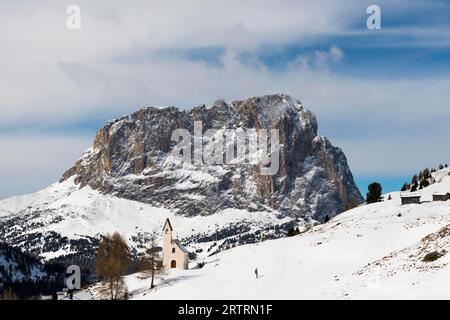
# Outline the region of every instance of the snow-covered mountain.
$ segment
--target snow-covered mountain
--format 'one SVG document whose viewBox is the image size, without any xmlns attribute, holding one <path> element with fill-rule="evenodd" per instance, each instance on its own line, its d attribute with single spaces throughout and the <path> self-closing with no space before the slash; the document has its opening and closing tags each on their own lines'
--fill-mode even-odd
<svg viewBox="0 0 450 320">
<path fill-rule="evenodd" d="M 185 112 L 174 107 L 162 108 L 145 108 L 131 115 L 110 122 L 98 131 L 93 145 L 72 168 L 65 173 L 61 182 L 73 176 L 80 187 L 88 186 L 101 192 L 170 209 L 175 213 L 185 216 L 210 215 L 227 208 L 242 209 L 250 211 L 277 211 L 289 217 L 309 217 L 321 221 L 327 216 L 331 217 L 360 203 L 362 199 L 349 169 L 345 155 L 325 138 L 317 135 L 317 122 L 315 116 L 303 107 L 299 101 L 287 95 L 278 94 L 251 98 L 244 101 L 235 101 L 229 104 L 220 99 L 212 107 L 200 106 Z M 203 134 L 209 129 L 219 130 L 211 137 L 203 137 L 203 150 L 213 149 L 219 136 L 227 136 L 226 129 L 278 129 L 280 146 L 279 169 L 275 175 L 262 175 L 259 165 L 230 162 L 223 165 L 200 163 L 189 163 L 176 161 L 171 153 L 176 143 L 171 140 L 173 131 L 180 129 L 188 130 L 194 143 L 194 139 L 202 139 L 197 136 L 192 138 L 196 121 L 201 123 Z M 257 158 L 258 151 L 246 150 L 247 158 Z M 233 154 L 237 147 L 227 140 L 221 143 L 232 146 Z"/>
<path fill-rule="evenodd" d="M 199 249 L 207 251 L 215 239 L 224 240 L 237 234 L 236 244 L 257 241 L 264 235 L 269 238 L 279 226 L 299 224 L 306 226 L 306 222 L 293 220 L 291 218 L 278 216 L 272 212 L 253 212 L 237 209 L 226 209 L 213 215 L 186 217 L 175 214 L 170 210 L 156 207 L 143 203 L 101 193 L 87 186 L 80 189 L 71 178 L 32 195 L 16 197 L 5 200 L 1 203 L 0 219 L 2 238 L 8 241 L 11 245 L 40 256 L 48 261 L 63 257 L 71 262 L 84 266 L 86 260 L 91 261 L 97 247 L 100 235 L 120 231 L 128 241 L 130 246 L 137 252 L 143 249 L 152 233 L 160 234 L 164 221 L 168 218 L 177 225 L 176 234 L 191 251 Z M 12 215 L 9 210 L 17 212 Z"/>
<path fill-rule="evenodd" d="M 420 191 L 423 203 L 419 204 L 401 205 L 399 192 L 391 193 L 392 200 L 362 206 L 348 211 L 321 225 L 316 226 L 297 236 L 241 246 L 219 253 L 215 256 L 200 258 L 206 262 L 204 268 L 187 270 L 171 270 L 154 290 L 150 290 L 148 280 L 141 280 L 137 274 L 127 276 L 126 281 L 132 299 L 356 299 L 360 298 L 389 299 L 415 298 L 432 299 L 450 299 L 450 291 L 447 285 L 450 281 L 450 202 L 432 202 L 432 194 L 436 192 L 450 192 L 450 169 L 445 169 L 433 174 L 436 183 Z M 260 277 L 255 279 L 254 268 L 259 270 Z M 95 293 L 95 287 L 87 290 Z"/>
<path fill-rule="evenodd" d="M 285 236 L 288 229 L 295 227 L 302 229 L 358 205 L 362 198 L 355 184 L 344 153 L 323 137 L 317 136 L 317 122 L 313 114 L 304 108 L 299 101 L 286 95 L 271 95 L 227 103 L 221 100 L 210 107 L 201 106 L 185 112 L 174 107 L 158 108 L 145 108 L 131 115 L 110 122 L 98 131 L 92 148 L 88 149 L 71 169 L 67 171 L 59 182 L 34 194 L 10 198 L 0 201 L 0 239 L 15 247 L 42 257 L 47 261 L 74 263 L 87 268 L 91 267 L 99 239 L 102 234 L 118 231 L 124 235 L 136 254 L 144 248 L 152 232 L 159 232 L 165 219 L 170 218 L 177 227 L 175 233 L 191 252 L 202 251 L 209 254 L 241 244 Z M 197 165 L 178 162 L 170 155 L 175 143 L 170 140 L 173 130 L 183 128 L 192 132 L 195 121 L 202 121 L 204 130 L 212 128 L 222 131 L 229 128 L 279 129 L 281 147 L 279 172 L 272 176 L 261 175 L 259 165 Z M 213 143 L 209 140 L 204 143 L 205 150 Z"/>
</svg>

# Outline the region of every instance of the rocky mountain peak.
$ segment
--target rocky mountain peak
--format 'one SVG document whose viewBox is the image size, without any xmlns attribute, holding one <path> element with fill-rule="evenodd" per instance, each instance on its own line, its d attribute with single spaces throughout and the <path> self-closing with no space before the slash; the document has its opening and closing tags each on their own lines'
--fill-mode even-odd
<svg viewBox="0 0 450 320">
<path fill-rule="evenodd" d="M 253 211 L 275 211 L 287 216 L 311 217 L 318 220 L 333 216 L 360 203 L 362 198 L 355 184 L 344 154 L 340 149 L 333 146 L 326 138 L 317 136 L 317 122 L 313 113 L 305 109 L 300 101 L 284 94 L 272 94 L 228 103 L 219 99 L 211 106 L 202 105 L 186 111 L 175 107 L 158 108 L 154 107 L 144 108 L 128 116 L 109 122 L 97 132 L 93 145 L 63 176 L 61 182 L 73 176 L 80 187 L 89 186 L 104 193 L 169 208 L 182 216 L 209 215 L 226 208 L 235 208 Z M 276 174 L 270 176 L 261 174 L 259 166 L 252 164 L 233 164 L 212 165 L 176 162 L 171 153 L 177 142 L 172 141 L 172 133 L 177 129 L 186 129 L 193 135 L 195 121 L 202 121 L 202 133 L 209 129 L 217 129 L 224 133 L 226 129 L 279 129 L 279 169 Z M 204 149 L 212 141 L 203 141 Z"/>
</svg>

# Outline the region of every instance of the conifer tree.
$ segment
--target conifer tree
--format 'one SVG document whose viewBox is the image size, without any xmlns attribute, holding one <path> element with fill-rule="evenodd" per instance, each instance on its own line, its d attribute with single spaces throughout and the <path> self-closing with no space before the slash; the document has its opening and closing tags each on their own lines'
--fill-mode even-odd
<svg viewBox="0 0 450 320">
<path fill-rule="evenodd" d="M 411 187 L 410 191 L 413 192 L 417 191 L 418 187 L 419 187 L 418 182 L 418 176 L 416 175 L 414 175 L 411 182 Z"/>
<path fill-rule="evenodd" d="M 423 173 L 423 177 L 424 179 L 428 179 L 432 177 L 431 176 L 430 170 L 431 169 L 428 168 L 424 169 Z"/>
<path fill-rule="evenodd" d="M 368 191 L 366 200 L 367 204 L 373 203 L 381 201 L 382 189 L 382 187 L 380 183 L 374 182 L 368 186 Z"/>
</svg>

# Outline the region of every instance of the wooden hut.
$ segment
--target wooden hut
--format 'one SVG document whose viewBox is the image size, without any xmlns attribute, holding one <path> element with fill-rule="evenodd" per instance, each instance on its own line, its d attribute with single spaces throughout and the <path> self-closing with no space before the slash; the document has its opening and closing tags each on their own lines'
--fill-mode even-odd
<svg viewBox="0 0 450 320">
<path fill-rule="evenodd" d="M 450 193 L 434 193 L 433 196 L 433 201 L 446 201 L 450 200 Z"/>
<path fill-rule="evenodd" d="M 420 204 L 421 196 L 419 193 L 409 192 L 404 192 L 406 193 L 401 193 L 400 198 L 401 196 L 402 205 L 413 204 Z"/>
</svg>

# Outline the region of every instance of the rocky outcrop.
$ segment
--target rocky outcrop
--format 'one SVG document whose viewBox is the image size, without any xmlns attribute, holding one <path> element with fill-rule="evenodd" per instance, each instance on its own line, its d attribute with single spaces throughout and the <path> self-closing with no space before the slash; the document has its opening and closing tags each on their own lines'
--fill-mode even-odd
<svg viewBox="0 0 450 320">
<path fill-rule="evenodd" d="M 324 137 L 317 136 L 317 122 L 315 116 L 303 107 L 301 103 L 287 95 L 278 94 L 259 97 L 253 97 L 243 101 L 235 101 L 229 104 L 221 99 L 209 108 L 204 105 L 185 111 L 174 107 L 160 108 L 151 107 L 142 109 L 131 115 L 110 122 L 98 131 L 92 148 L 86 151 L 76 164 L 63 175 L 61 182 L 73 176 L 80 188 L 87 186 L 105 193 L 172 209 L 182 216 L 209 215 L 226 208 L 234 208 L 263 211 L 275 210 L 283 215 L 301 217 L 311 217 L 320 221 L 336 215 L 361 203 L 362 198 L 355 184 L 344 154 L 339 148 L 335 147 Z M 171 140 L 172 131 L 181 128 L 194 132 L 194 121 L 202 121 L 204 131 L 208 129 L 224 130 L 241 128 L 262 129 L 278 129 L 280 142 L 279 171 L 273 175 L 262 175 L 259 165 L 245 164 L 201 165 L 176 161 L 171 153 L 176 143 Z"/>
</svg>

